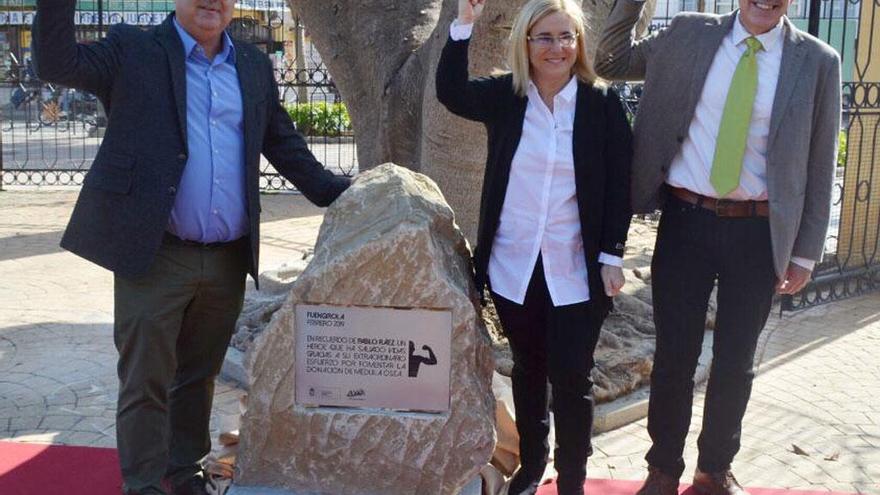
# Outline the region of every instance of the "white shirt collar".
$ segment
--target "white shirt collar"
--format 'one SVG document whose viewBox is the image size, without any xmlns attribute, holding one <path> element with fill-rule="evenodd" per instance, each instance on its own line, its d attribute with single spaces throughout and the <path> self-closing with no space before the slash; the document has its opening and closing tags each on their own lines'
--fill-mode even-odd
<svg viewBox="0 0 880 495">
<path fill-rule="evenodd" d="M 769 52 L 779 43 L 781 43 L 783 36 L 784 20 L 780 18 L 778 25 L 769 31 L 759 35 L 753 36 L 761 42 L 764 52 Z M 737 12 L 732 32 L 732 40 L 735 45 L 739 45 L 753 35 L 746 30 L 740 19 L 740 11 Z"/>
<path fill-rule="evenodd" d="M 557 94 L 554 98 L 566 103 L 572 102 L 576 98 L 578 85 L 578 77 L 572 76 L 567 84 Z M 537 87 L 531 79 L 529 81 L 529 92 L 534 91 L 534 95 L 539 95 Z"/>
</svg>

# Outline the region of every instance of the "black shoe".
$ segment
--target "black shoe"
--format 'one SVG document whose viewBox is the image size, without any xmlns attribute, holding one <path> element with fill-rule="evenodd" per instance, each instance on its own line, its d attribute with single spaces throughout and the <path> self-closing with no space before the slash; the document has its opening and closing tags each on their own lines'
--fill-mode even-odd
<svg viewBox="0 0 880 495">
<path fill-rule="evenodd" d="M 521 468 L 516 471 L 508 487 L 507 495 L 534 495 L 537 491 L 539 485 L 543 474 L 543 469 L 540 473 L 536 474 L 530 470 L 525 470 Z"/>
<path fill-rule="evenodd" d="M 556 482 L 558 495 L 585 495 L 584 486 L 585 480 L 583 479 L 573 481 L 569 480 L 568 481 L 560 476 Z M 560 478 L 563 481 L 560 483 Z"/>
<path fill-rule="evenodd" d="M 198 474 L 177 485 L 173 486 L 172 495 L 209 495 L 206 489 L 205 482 L 205 478 L 200 474 Z"/>
<path fill-rule="evenodd" d="M 159 489 L 151 488 L 139 491 L 137 490 L 123 489 L 123 495 L 167 495 L 167 492 Z"/>
</svg>

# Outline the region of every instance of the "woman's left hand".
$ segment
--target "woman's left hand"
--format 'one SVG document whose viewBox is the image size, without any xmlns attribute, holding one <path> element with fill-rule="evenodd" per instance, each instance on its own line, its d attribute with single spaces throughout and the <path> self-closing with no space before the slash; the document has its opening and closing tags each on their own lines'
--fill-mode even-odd
<svg viewBox="0 0 880 495">
<path fill-rule="evenodd" d="M 625 283 L 625 279 L 623 271 L 621 267 L 603 264 L 601 267 L 600 272 L 605 292 L 608 297 L 613 297 L 619 294 Z"/>
</svg>

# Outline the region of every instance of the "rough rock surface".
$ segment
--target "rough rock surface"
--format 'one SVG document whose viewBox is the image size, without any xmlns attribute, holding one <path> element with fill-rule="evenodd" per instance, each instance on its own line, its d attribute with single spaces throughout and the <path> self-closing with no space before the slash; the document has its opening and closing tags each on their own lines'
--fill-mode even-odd
<svg viewBox="0 0 880 495">
<path fill-rule="evenodd" d="M 250 347 L 246 360 L 251 380 L 247 411 L 243 418 L 236 481 L 237 485 L 285 488 L 296 493 L 359 494 L 456 494 L 490 460 L 494 447 L 495 402 L 491 390 L 493 365 L 490 340 L 474 303 L 467 244 L 454 222 L 453 215 L 436 185 L 426 177 L 388 163 L 359 175 L 353 185 L 327 210 L 311 262 L 292 284 L 281 308 L 275 312 L 267 328 Z M 295 405 L 295 345 L 294 304 L 301 302 L 347 305 L 451 308 L 453 317 L 450 410 L 442 415 L 372 411 L 337 408 L 305 408 Z"/>
<path fill-rule="evenodd" d="M 230 345 L 241 352 L 247 352 L 250 348 L 252 343 L 266 328 L 275 312 L 279 310 L 286 299 L 292 285 L 307 266 L 307 261 L 305 259 L 287 263 L 276 269 L 264 272 L 259 275 L 261 290 L 247 290 L 242 311 L 238 319 Z"/>
</svg>

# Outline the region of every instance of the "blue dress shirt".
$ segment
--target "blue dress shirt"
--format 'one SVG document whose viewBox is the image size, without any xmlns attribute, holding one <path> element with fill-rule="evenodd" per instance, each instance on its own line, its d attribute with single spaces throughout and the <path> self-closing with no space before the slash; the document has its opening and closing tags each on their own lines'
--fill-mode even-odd
<svg viewBox="0 0 880 495">
<path fill-rule="evenodd" d="M 243 237 L 249 230 L 246 188 L 242 95 L 235 63 L 235 49 L 229 36 L 224 31 L 221 51 L 211 61 L 193 37 L 174 19 L 173 23 L 179 33 L 185 52 L 186 79 L 188 160 L 183 172 L 168 227 L 169 232 L 183 239 L 207 243 L 231 241 Z"/>
</svg>

